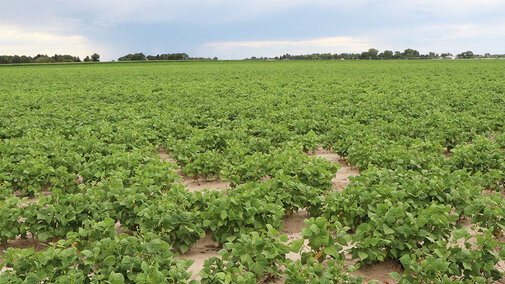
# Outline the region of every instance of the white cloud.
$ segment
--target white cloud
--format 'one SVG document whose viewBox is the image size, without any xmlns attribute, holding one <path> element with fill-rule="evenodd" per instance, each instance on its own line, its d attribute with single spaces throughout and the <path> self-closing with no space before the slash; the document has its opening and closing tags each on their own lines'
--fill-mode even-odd
<svg viewBox="0 0 505 284">
<path fill-rule="evenodd" d="M 463 51 L 470 50 L 479 53 L 484 53 L 488 52 L 495 53 L 504 53 L 502 48 L 505 37 L 505 20 L 500 22 L 495 22 L 487 24 L 478 24 L 468 23 L 454 24 L 424 25 L 405 28 L 397 28 L 381 30 L 374 34 L 369 34 L 366 36 L 378 44 L 374 46 L 380 49 L 404 50 L 406 48 L 414 48 L 425 54 L 430 51 L 441 52 L 448 52 L 459 53 Z"/>
<path fill-rule="evenodd" d="M 92 43 L 87 37 L 80 35 L 67 35 L 45 32 L 27 31 L 21 28 L 12 26 L 0 25 L 0 54 L 11 55 L 29 55 L 33 56 L 39 54 L 46 54 L 50 55 L 57 54 L 69 54 L 82 57 L 86 56 L 98 51 Z"/>
<path fill-rule="evenodd" d="M 294 41 L 287 40 L 271 41 L 239 41 L 213 42 L 207 43 L 202 46 L 202 53 L 225 58 L 236 59 L 254 56 L 277 56 L 285 53 L 296 54 L 323 53 L 332 52 L 330 53 L 351 52 L 362 52 L 373 45 L 364 39 L 348 37 L 326 37 L 322 38 Z"/>
<path fill-rule="evenodd" d="M 456 13 L 469 12 L 471 13 L 480 12 L 480 10 L 496 9 L 504 6 L 502 0 L 481 0 L 477 1 L 471 0 L 425 0 L 409 1 L 407 2 L 399 0 L 395 0 L 391 3 L 394 3 L 415 9 L 423 9 L 428 10 L 434 12 L 458 12 Z"/>
<path fill-rule="evenodd" d="M 425 26 L 420 28 L 420 30 L 433 34 L 439 33 L 437 37 L 436 35 L 433 40 L 446 40 L 467 39 L 480 38 L 478 39 L 495 38 L 503 37 L 505 34 L 505 22 L 500 24 L 490 25 L 465 24 L 455 25 Z"/>
</svg>

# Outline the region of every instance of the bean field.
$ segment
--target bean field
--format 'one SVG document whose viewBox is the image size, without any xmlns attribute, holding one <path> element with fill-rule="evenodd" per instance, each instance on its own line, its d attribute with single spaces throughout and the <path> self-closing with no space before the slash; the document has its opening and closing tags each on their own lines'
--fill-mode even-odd
<svg viewBox="0 0 505 284">
<path fill-rule="evenodd" d="M 505 78 L 505 60 L 388 60 L 381 61 L 163 62 L 0 66 L 0 283 L 374 283 L 499 283 L 505 271 Z"/>
</svg>

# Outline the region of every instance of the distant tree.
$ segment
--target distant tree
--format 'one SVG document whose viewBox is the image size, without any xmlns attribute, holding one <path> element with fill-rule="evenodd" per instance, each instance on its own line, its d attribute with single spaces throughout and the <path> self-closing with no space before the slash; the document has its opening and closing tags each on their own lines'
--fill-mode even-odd
<svg viewBox="0 0 505 284">
<path fill-rule="evenodd" d="M 399 59 L 403 58 L 403 54 L 399 51 L 395 51 L 393 57 L 393 59 Z"/>
<path fill-rule="evenodd" d="M 377 59 L 377 56 L 379 52 L 380 51 L 374 48 L 370 48 L 368 51 L 368 53 L 371 59 Z"/>
<path fill-rule="evenodd" d="M 441 57 L 445 59 L 446 58 L 450 56 L 452 56 L 452 54 L 450 53 L 441 53 L 440 56 Z"/>
<path fill-rule="evenodd" d="M 51 57 L 50 57 L 46 55 L 39 54 L 33 58 L 33 61 L 36 63 L 49 63 L 53 62 Z"/>
<path fill-rule="evenodd" d="M 100 60 L 100 55 L 96 53 L 94 53 L 91 57 L 92 61 L 95 62 L 99 62 Z"/>
<path fill-rule="evenodd" d="M 166 54 L 159 54 L 156 56 L 156 60 L 184 60 L 189 59 L 189 55 L 185 53 L 170 53 Z"/>
<path fill-rule="evenodd" d="M 79 62 L 81 61 L 79 57 L 75 57 L 71 55 L 61 55 L 56 54 L 50 58 L 53 60 L 51 61 L 56 62 Z"/>
<path fill-rule="evenodd" d="M 136 53 L 131 56 L 131 60 L 145 60 L 145 55 L 142 53 Z"/>
<path fill-rule="evenodd" d="M 403 57 L 406 58 L 415 58 L 420 57 L 420 55 L 419 51 L 409 48 L 407 49 L 405 49 L 403 53 Z"/>
<path fill-rule="evenodd" d="M 429 52 L 428 55 L 429 58 L 438 58 L 439 57 L 438 54 L 437 54 L 434 52 Z"/>
<path fill-rule="evenodd" d="M 473 58 L 475 57 L 474 53 L 471 51 L 466 51 L 464 52 L 463 52 L 457 55 L 458 58 L 468 59 Z"/>
<path fill-rule="evenodd" d="M 383 59 L 392 59 L 393 57 L 393 51 L 389 50 L 386 50 L 382 52 L 383 53 L 378 54 L 378 58 Z"/>
<path fill-rule="evenodd" d="M 378 50 L 374 48 L 370 48 L 368 51 L 364 52 L 361 53 L 360 58 L 361 59 L 371 59 L 369 60 L 377 59 L 378 52 L 379 52 Z"/>
<path fill-rule="evenodd" d="M 279 57 L 280 60 L 287 60 L 291 59 L 291 55 L 288 53 L 285 54 Z"/>
<path fill-rule="evenodd" d="M 88 56 L 86 56 L 83 61 L 86 62 L 90 62 L 91 60 L 92 59 Z"/>
<path fill-rule="evenodd" d="M 146 57 L 145 56 L 143 53 L 137 53 L 133 54 L 129 54 L 122 57 L 118 58 L 118 61 L 134 61 L 145 60 Z"/>
</svg>

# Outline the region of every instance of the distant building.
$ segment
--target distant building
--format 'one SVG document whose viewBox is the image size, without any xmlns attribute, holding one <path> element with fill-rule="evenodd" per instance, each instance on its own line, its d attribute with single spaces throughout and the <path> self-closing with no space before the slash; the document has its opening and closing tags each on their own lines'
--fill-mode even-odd
<svg viewBox="0 0 505 284">
<path fill-rule="evenodd" d="M 445 59 L 452 59 L 452 60 L 457 58 L 457 56 L 451 55 L 450 56 L 446 56 Z"/>
</svg>

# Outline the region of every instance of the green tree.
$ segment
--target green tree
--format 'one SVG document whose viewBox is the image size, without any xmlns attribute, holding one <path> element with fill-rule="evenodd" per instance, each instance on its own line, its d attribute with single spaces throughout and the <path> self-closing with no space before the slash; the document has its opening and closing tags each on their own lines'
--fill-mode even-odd
<svg viewBox="0 0 505 284">
<path fill-rule="evenodd" d="M 399 59 L 403 58 L 403 54 L 399 51 L 395 51 L 393 57 L 395 59 Z"/>
<path fill-rule="evenodd" d="M 466 51 L 464 52 L 463 52 L 457 55 L 458 58 L 468 59 L 473 58 L 475 57 L 474 53 L 471 51 Z"/>
<path fill-rule="evenodd" d="M 420 55 L 419 51 L 409 48 L 407 50 L 406 48 L 404 52 L 403 53 L 403 57 L 406 58 L 415 58 L 420 57 Z"/>
<path fill-rule="evenodd" d="M 134 61 L 145 60 L 146 56 L 142 53 L 137 53 L 133 54 L 130 54 L 123 56 L 119 58 L 118 57 L 118 61 Z M 161 55 L 159 58 L 161 60 L 163 60 Z"/>
<path fill-rule="evenodd" d="M 389 50 L 386 50 L 384 51 L 377 56 L 381 59 L 392 59 L 393 57 L 393 51 Z"/>
<path fill-rule="evenodd" d="M 92 61 L 95 62 L 99 62 L 100 60 L 100 55 L 96 53 L 94 53 L 91 57 Z"/>
<path fill-rule="evenodd" d="M 370 48 L 368 51 L 364 52 L 361 53 L 360 58 L 361 59 L 371 59 L 369 60 L 377 59 L 378 52 L 379 52 L 378 50 L 374 48 Z"/>
<path fill-rule="evenodd" d="M 370 48 L 368 51 L 368 53 L 371 59 L 377 59 L 377 56 L 379 52 L 380 51 L 374 48 Z"/>
<path fill-rule="evenodd" d="M 46 55 L 39 54 L 33 58 L 34 60 L 34 62 L 39 63 L 51 63 L 52 61 L 51 57 L 50 57 Z"/>
</svg>

